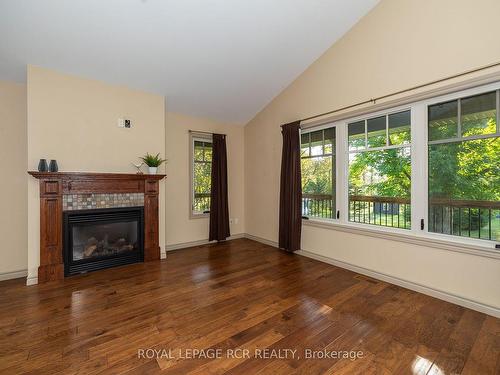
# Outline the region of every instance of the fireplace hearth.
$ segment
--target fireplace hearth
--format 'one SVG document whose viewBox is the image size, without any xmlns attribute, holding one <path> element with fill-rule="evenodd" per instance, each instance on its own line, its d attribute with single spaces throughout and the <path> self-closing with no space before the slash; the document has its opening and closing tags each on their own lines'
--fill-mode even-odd
<svg viewBox="0 0 500 375">
<path fill-rule="evenodd" d="M 63 212 L 63 228 L 64 270 L 65 276 L 73 275 L 101 269 L 144 261 L 144 236 L 143 232 L 144 213 L 143 207 L 127 207 L 125 208 L 98 209 L 69 211 Z"/>
</svg>

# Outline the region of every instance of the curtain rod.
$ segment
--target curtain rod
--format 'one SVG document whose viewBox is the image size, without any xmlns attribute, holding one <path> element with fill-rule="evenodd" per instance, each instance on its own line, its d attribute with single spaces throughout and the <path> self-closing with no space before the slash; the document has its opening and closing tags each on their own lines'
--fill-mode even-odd
<svg viewBox="0 0 500 375">
<path fill-rule="evenodd" d="M 227 136 L 226 134 L 216 133 L 206 132 L 204 131 L 190 130 L 189 129 L 189 133 L 193 133 L 206 134 L 208 135 L 219 134 L 226 136 Z"/>
<path fill-rule="evenodd" d="M 298 121 L 303 122 L 307 121 L 328 115 L 346 110 L 363 105 L 368 104 L 375 104 L 377 101 L 408 92 L 422 88 L 428 86 L 446 81 L 452 79 L 484 70 L 498 66 L 500 66 L 500 62 L 496 62 L 491 64 L 469 70 L 453 75 L 449 76 L 422 84 L 388 94 L 366 100 L 350 105 L 305 118 Z"/>
</svg>

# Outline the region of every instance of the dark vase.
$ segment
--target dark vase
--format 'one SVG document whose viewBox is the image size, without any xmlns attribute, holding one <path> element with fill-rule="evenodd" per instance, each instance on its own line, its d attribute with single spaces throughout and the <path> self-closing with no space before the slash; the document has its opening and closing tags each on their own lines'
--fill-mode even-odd
<svg viewBox="0 0 500 375">
<path fill-rule="evenodd" d="M 51 160 L 49 166 L 49 171 L 52 172 L 58 172 L 58 165 L 56 160 Z"/>
<path fill-rule="evenodd" d="M 48 165 L 46 159 L 40 159 L 38 166 L 38 171 L 41 172 L 47 172 L 48 170 Z"/>
</svg>

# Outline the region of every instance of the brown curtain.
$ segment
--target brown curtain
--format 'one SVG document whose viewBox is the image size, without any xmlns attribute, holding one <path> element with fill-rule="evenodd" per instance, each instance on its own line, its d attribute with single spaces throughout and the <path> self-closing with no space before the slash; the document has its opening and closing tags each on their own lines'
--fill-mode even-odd
<svg viewBox="0 0 500 375">
<path fill-rule="evenodd" d="M 210 213 L 209 240 L 223 241 L 230 236 L 229 220 L 228 199 L 227 168 L 226 136 L 221 134 L 213 134 L 213 146 L 211 178 L 211 192 Z"/>
<path fill-rule="evenodd" d="M 300 150 L 300 121 L 296 121 L 282 126 L 282 135 L 283 139 L 281 167 L 280 196 L 279 225 L 279 247 L 288 251 L 292 252 L 300 249 L 301 231 L 302 218 L 301 211 L 301 200 L 302 196 L 301 181 Z"/>
</svg>

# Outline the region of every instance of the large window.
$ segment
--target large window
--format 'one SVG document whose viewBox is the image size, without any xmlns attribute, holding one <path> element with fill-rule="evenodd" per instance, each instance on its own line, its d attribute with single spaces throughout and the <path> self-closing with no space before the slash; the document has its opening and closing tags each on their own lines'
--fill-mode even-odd
<svg viewBox="0 0 500 375">
<path fill-rule="evenodd" d="M 349 166 L 348 177 L 348 221 L 407 229 L 411 229 L 411 122 L 410 109 L 398 112 L 386 114 L 349 123 L 348 128 L 348 162 Z"/>
<path fill-rule="evenodd" d="M 324 129 L 301 133 L 301 159 L 302 189 L 303 193 L 302 200 L 302 215 L 309 217 L 327 218 L 330 219 L 335 217 L 336 208 L 335 199 L 335 128 L 332 127 Z"/>
<path fill-rule="evenodd" d="M 331 123 L 317 128 L 311 127 L 301 133 L 302 197 L 302 214 L 313 220 L 317 218 L 331 220 L 336 224 L 348 224 L 351 230 L 355 227 L 370 231 L 407 233 L 414 236 L 458 242 L 464 245 L 482 246 L 490 249 L 500 242 L 500 81 L 490 84 L 419 101 L 401 106 Z"/>
<path fill-rule="evenodd" d="M 191 137 L 192 147 L 192 175 L 191 198 L 191 212 L 192 216 L 202 216 L 209 213 L 210 207 L 211 181 L 212 151 L 212 140 L 208 138 Z"/>
<path fill-rule="evenodd" d="M 498 90 L 482 94 L 428 106 L 428 203 L 429 231 L 457 236 L 500 241 L 500 141 L 498 123 Z"/>
</svg>

